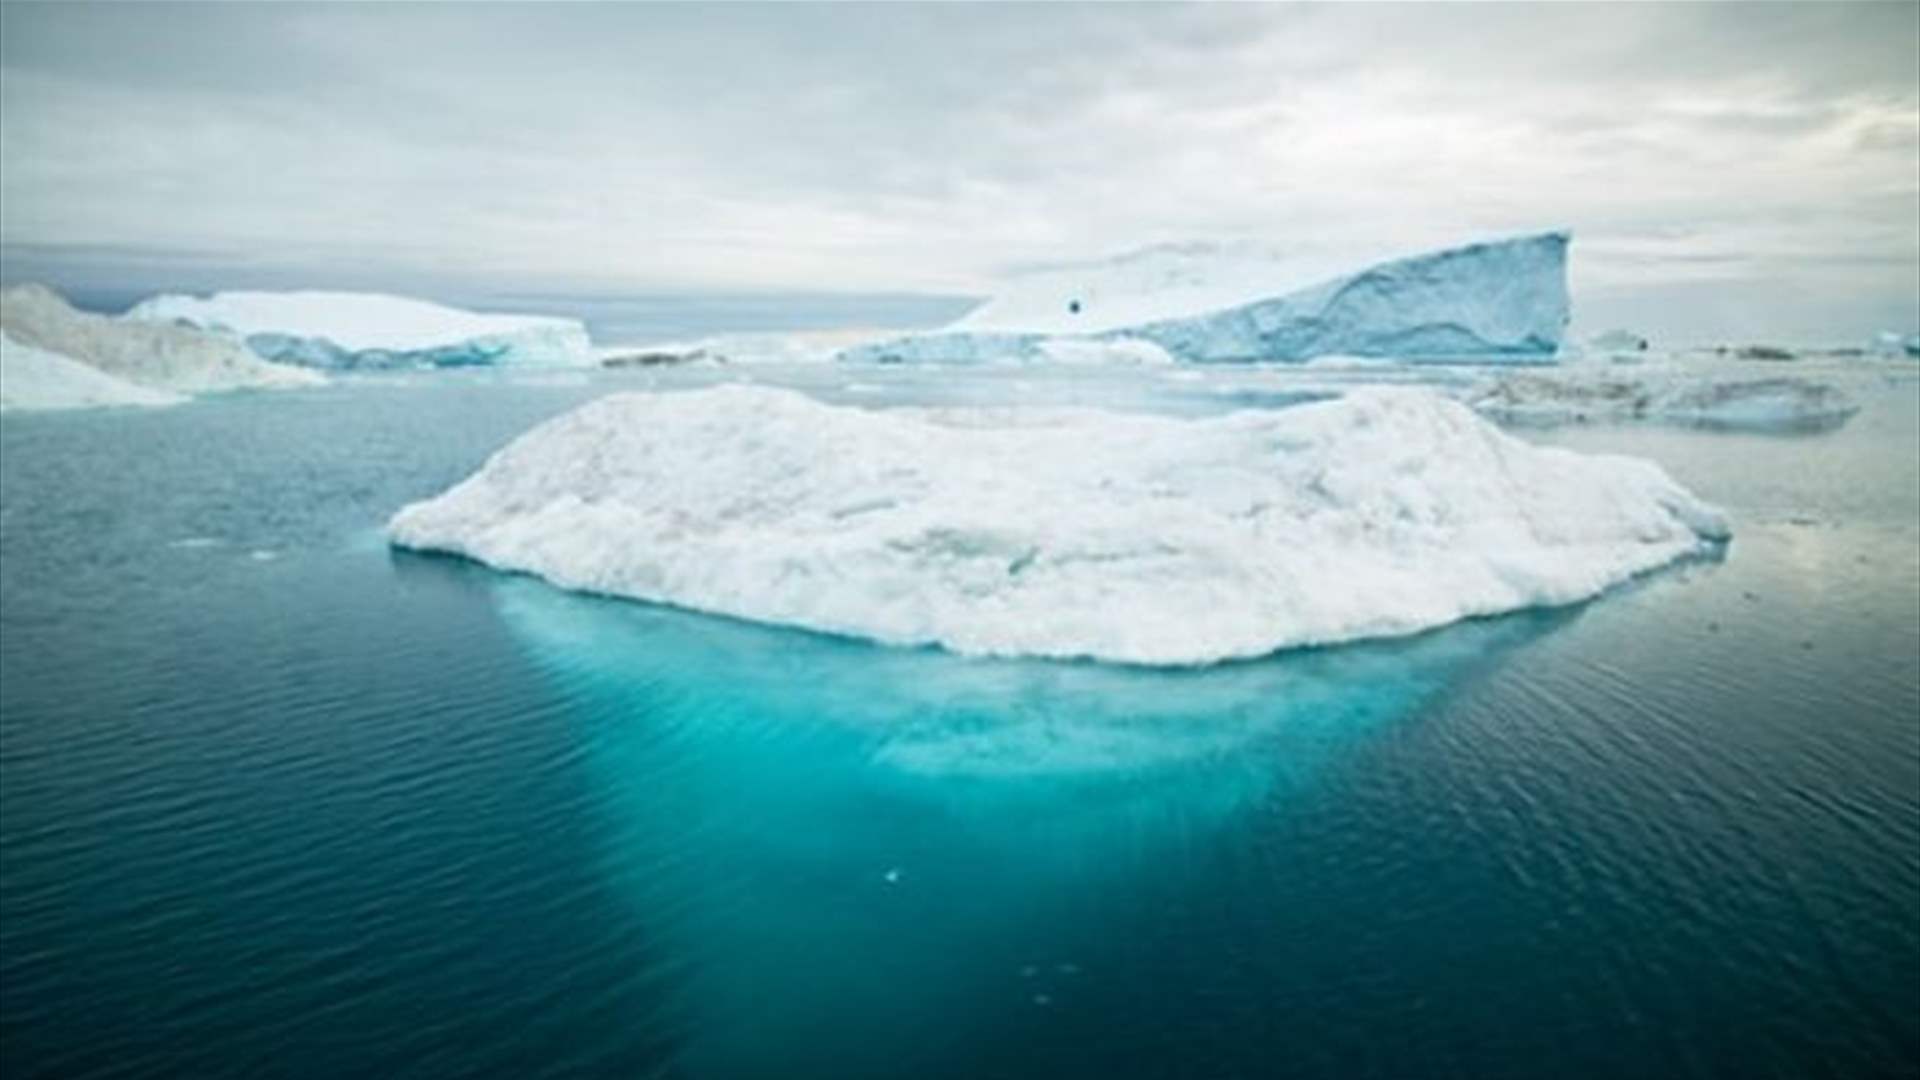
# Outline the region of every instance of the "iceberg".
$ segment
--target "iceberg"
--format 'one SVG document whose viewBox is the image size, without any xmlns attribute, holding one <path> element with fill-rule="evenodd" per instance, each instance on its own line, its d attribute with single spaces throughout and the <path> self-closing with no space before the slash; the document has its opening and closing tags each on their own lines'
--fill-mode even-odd
<svg viewBox="0 0 1920 1080">
<path fill-rule="evenodd" d="M 1911 358 L 1920 358 L 1920 333 L 1904 335 L 1894 331 L 1882 331 L 1875 335 L 1872 345 L 1871 351 L 1878 355 L 1893 356 L 1905 356 Z"/>
<path fill-rule="evenodd" d="M 157 407 L 179 404 L 189 399 L 184 396 L 131 383 L 59 354 L 17 342 L 0 330 L 0 411 L 61 409 L 126 406 Z"/>
<path fill-rule="evenodd" d="M 388 524 L 389 541 L 403 548 L 450 553 L 573 588 L 904 646 L 937 645 L 962 654 L 1094 659 L 1142 665 L 1197 665 L 1300 646 L 1410 634 L 1470 617 L 1577 601 L 1727 537 L 1726 520 L 1649 462 L 1530 446 L 1431 390 L 1367 387 L 1338 400 L 1195 420 L 1079 409 L 1016 407 L 872 411 L 824 404 L 789 390 L 735 385 L 679 393 L 610 395 L 529 430 L 448 492 L 401 509 Z"/>
<path fill-rule="evenodd" d="M 78 311 L 50 288 L 28 284 L 0 290 L 0 327 L 18 344 L 31 346 L 92 367 L 116 379 L 165 392 L 191 394 L 242 389 L 272 389 L 311 386 L 326 381 L 317 373 L 264 360 L 226 337 L 185 326 L 139 323 Z M 46 365 L 30 360 L 40 371 Z"/>
<path fill-rule="evenodd" d="M 1211 248 L 1187 246 L 1039 275 L 944 329 L 848 348 L 841 357 L 850 361 L 975 363 L 1044 361 L 1059 342 L 1144 343 L 1187 363 L 1301 361 L 1328 354 L 1425 360 L 1552 360 L 1570 317 L 1565 263 L 1570 234 L 1553 232 L 1454 248 L 1380 264 L 1307 287 L 1280 288 L 1281 263 L 1220 256 Z"/>
<path fill-rule="evenodd" d="M 1594 336 L 1588 343 L 1589 348 L 1598 353 L 1619 353 L 1644 352 L 1650 347 L 1648 339 L 1632 332 L 1622 329 L 1613 329 Z"/>
<path fill-rule="evenodd" d="M 1545 426 L 1570 423 L 1646 420 L 1715 428 L 1750 430 L 1825 430 L 1843 425 L 1860 406 L 1838 386 L 1806 378 L 1730 376 L 1701 372 L 1643 369 L 1628 375 L 1616 374 L 1617 369 L 1599 374 L 1564 371 L 1551 373 L 1515 372 L 1485 382 L 1467 391 L 1467 404 L 1482 414 L 1507 423 Z"/>
<path fill-rule="evenodd" d="M 143 300 L 123 316 L 130 321 L 186 324 L 238 336 L 257 354 L 274 361 L 324 369 L 367 369 L 491 365 L 582 366 L 597 361 L 585 329 L 579 320 L 545 316 L 476 313 L 412 298 L 366 293 L 311 291 L 276 292 L 234 291 L 203 297 L 168 293 Z"/>
</svg>

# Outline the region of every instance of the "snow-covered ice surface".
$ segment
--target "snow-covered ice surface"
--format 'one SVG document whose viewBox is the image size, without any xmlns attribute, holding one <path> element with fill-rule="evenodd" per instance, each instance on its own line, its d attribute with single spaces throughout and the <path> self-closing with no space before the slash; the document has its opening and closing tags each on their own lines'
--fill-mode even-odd
<svg viewBox="0 0 1920 1080">
<path fill-rule="evenodd" d="M 371 368 L 488 365 L 574 366 L 594 363 L 595 356 L 583 323 L 574 319 L 532 315 L 476 313 L 418 299 L 370 293 L 310 291 L 233 291 L 204 297 L 168 293 L 143 300 L 125 315 L 126 320 L 163 323 L 179 322 L 238 335 L 258 354 L 279 361 L 323 368 Z"/>
<path fill-rule="evenodd" d="M 273 389 L 312 386 L 326 381 L 319 374 L 291 366 L 267 362 L 230 339 L 187 326 L 130 322 L 76 310 L 51 289 L 31 284 L 0 289 L 0 326 L 15 342 L 42 349 L 82 363 L 114 377 L 152 389 L 188 394 L 244 389 Z"/>
<path fill-rule="evenodd" d="M 1578 601 L 1726 536 L 1724 520 L 1649 462 L 1532 447 L 1430 390 L 1367 387 L 1330 402 L 1189 420 L 1084 409 L 1010 407 L 872 410 L 827 405 L 789 390 L 731 385 L 677 394 L 612 394 L 539 426 L 494 455 L 478 473 L 439 496 L 404 508 L 388 525 L 395 545 L 462 555 L 569 587 L 903 645 L 939 645 L 961 653 L 1097 659 L 1136 664 L 1201 664 L 1297 646 L 1408 634 L 1473 616 Z"/>
<path fill-rule="evenodd" d="M 1551 360 L 1568 323 L 1567 233 L 1544 234 L 1470 245 L 1394 260 L 1315 284 L 1308 280 L 1287 281 L 1285 264 L 1222 254 L 1208 247 L 1168 248 L 1137 256 L 1051 271 L 1013 287 L 947 328 L 849 348 L 843 357 L 852 361 L 977 363 L 1045 360 L 1050 342 L 1146 342 L 1178 359 L 1193 362 L 1299 361 L 1330 354 L 1408 359 L 1481 358 Z"/>
<path fill-rule="evenodd" d="M 184 396 L 131 383 L 62 355 L 15 341 L 0 330 L 0 411 L 21 410 L 47 410 L 122 406 L 155 407 L 179 404 L 189 399 Z"/>
</svg>

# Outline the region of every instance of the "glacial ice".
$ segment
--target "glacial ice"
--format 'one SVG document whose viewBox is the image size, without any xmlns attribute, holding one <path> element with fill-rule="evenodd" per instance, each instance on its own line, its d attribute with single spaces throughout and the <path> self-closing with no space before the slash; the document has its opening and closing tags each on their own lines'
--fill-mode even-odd
<svg viewBox="0 0 1920 1080">
<path fill-rule="evenodd" d="M 1194 362 L 1299 361 L 1330 354 L 1411 359 L 1550 360 L 1559 346 L 1569 315 L 1566 263 L 1569 234 L 1553 232 L 1438 251 L 1383 263 L 1308 287 L 1281 286 L 1277 263 L 1221 258 L 1209 247 L 1188 247 L 1048 272 L 993 299 L 947 328 L 845 349 L 842 359 L 871 362 L 1021 362 L 1047 359 L 1048 344 L 1059 340 L 1152 344 L 1179 360 Z"/>
<path fill-rule="evenodd" d="M 143 300 L 125 315 L 127 320 L 166 323 L 181 322 L 238 336 L 258 354 L 274 361 L 327 369 L 502 365 L 576 366 L 593 364 L 596 359 L 585 328 L 578 320 L 544 316 L 476 313 L 417 299 L 369 293 L 310 291 L 279 292 L 234 291 L 203 297 L 167 293 Z"/>
<path fill-rule="evenodd" d="M 1473 616 L 1578 601 L 1728 535 L 1725 520 L 1649 462 L 1529 446 L 1432 391 L 1366 387 L 1336 401 L 1193 420 L 1077 409 L 983 408 L 876 411 L 830 406 L 793 392 L 748 385 L 679 393 L 610 395 L 532 429 L 446 493 L 404 508 L 389 522 L 389 540 L 400 547 L 453 553 L 562 586 L 902 645 L 939 645 L 959 653 L 1093 659 L 1182 666 L 1264 654 L 1287 647 L 1408 634 Z"/>
<path fill-rule="evenodd" d="M 70 358 L 14 340 L 0 330 L 0 411 L 50 410 L 95 407 L 136 406 L 153 407 L 173 405 L 189 400 L 184 396 L 131 383 Z"/>
<path fill-rule="evenodd" d="M 326 381 L 315 372 L 263 360 L 231 339 L 186 326 L 132 322 L 79 311 L 45 286 L 26 284 L 0 290 L 0 327 L 18 344 L 33 346 L 82 363 L 118 379 L 156 390 L 188 394 L 244 389 L 271 389 L 310 386 Z"/>
</svg>

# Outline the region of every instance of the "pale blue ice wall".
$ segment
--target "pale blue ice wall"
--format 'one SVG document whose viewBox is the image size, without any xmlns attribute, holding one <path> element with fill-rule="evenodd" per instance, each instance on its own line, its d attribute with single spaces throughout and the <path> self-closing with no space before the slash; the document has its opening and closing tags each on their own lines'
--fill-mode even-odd
<svg viewBox="0 0 1920 1080">
<path fill-rule="evenodd" d="M 1565 259 L 1571 236 L 1562 231 L 1478 244 L 1392 261 L 1298 292 L 1224 309 L 1126 327 L 1088 336 L 1096 340 L 1145 339 L 1190 362 L 1300 361 L 1331 354 L 1414 359 L 1479 359 L 1549 361 L 1557 350 L 1570 317 Z M 915 335 L 847 350 L 842 358 L 856 361 L 973 363 L 1001 359 L 1036 359 L 1045 334 L 948 332 Z"/>
</svg>

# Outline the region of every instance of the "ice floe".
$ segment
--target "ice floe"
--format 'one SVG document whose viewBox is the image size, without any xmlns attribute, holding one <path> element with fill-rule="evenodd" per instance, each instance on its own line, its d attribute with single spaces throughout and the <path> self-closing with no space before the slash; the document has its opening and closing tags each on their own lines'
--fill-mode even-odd
<svg viewBox="0 0 1920 1080">
<path fill-rule="evenodd" d="M 1649 420 L 1714 427 L 1757 429 L 1825 428 L 1842 423 L 1859 409 L 1853 398 L 1837 385 L 1803 377 L 1744 375 L 1712 370 L 1662 369 L 1567 369 L 1546 372 L 1508 372 L 1468 390 L 1465 400 L 1477 411 L 1505 422 L 1539 424 Z"/>
</svg>

